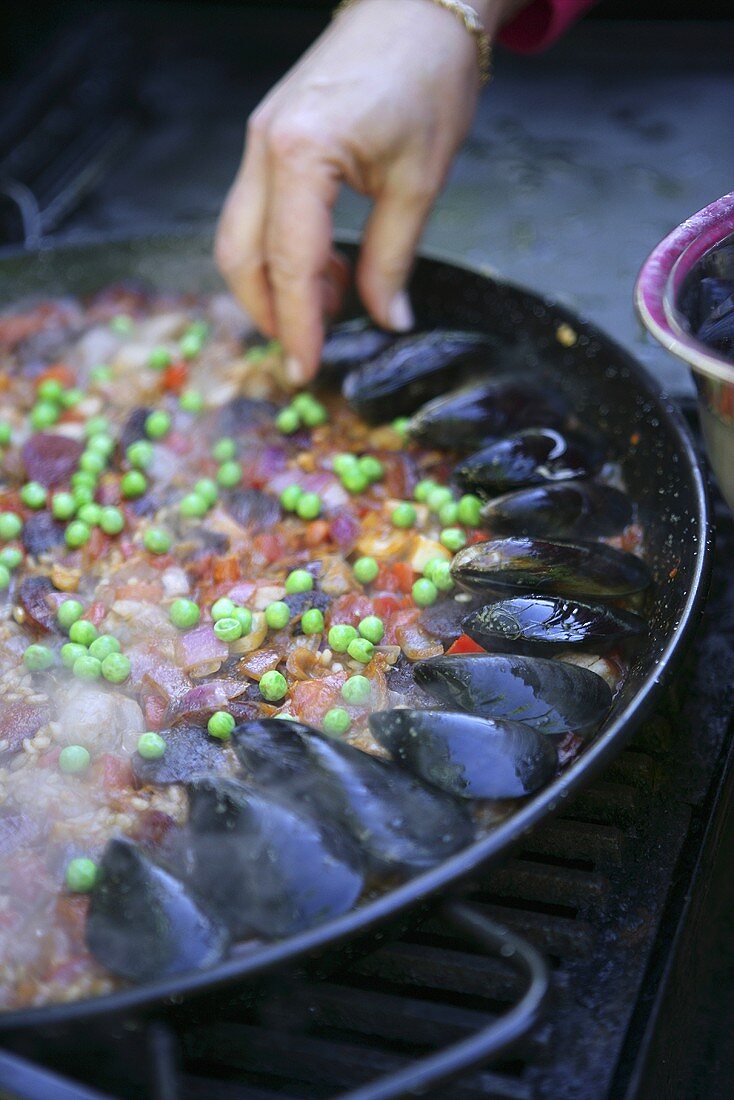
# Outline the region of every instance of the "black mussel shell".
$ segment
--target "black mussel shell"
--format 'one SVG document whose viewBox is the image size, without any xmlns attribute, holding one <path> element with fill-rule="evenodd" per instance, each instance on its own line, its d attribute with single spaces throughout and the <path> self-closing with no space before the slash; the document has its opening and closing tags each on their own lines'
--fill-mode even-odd
<svg viewBox="0 0 734 1100">
<path fill-rule="evenodd" d="M 652 582 L 649 570 L 641 558 L 598 542 L 540 539 L 528 537 L 492 539 L 466 547 L 454 557 L 451 567 L 452 578 L 462 587 L 481 594 L 492 591 L 499 594 L 520 592 L 547 593 L 570 597 L 597 596 L 614 598 L 633 594 L 646 588 Z"/>
<path fill-rule="evenodd" d="M 424 630 L 441 641 L 444 646 L 449 646 L 454 643 L 463 632 L 462 623 L 471 610 L 481 605 L 481 601 L 476 598 L 469 598 L 467 593 L 463 592 L 458 594 L 459 598 L 441 599 L 422 610 L 419 621 Z"/>
<path fill-rule="evenodd" d="M 558 762 L 556 749 L 550 740 L 529 725 L 519 722 L 484 719 L 461 713 L 406 709 L 376 712 L 369 719 L 370 728 L 377 739 L 399 761 L 424 779 L 450 794 L 469 799 L 508 799 L 526 796 L 543 786 L 555 775 Z"/>
<path fill-rule="evenodd" d="M 262 427 L 272 425 L 273 421 L 279 410 L 279 406 L 269 401 L 262 399 L 249 398 L 242 395 L 238 395 L 225 404 L 217 413 L 217 429 L 223 435 L 236 437 Z"/>
<path fill-rule="evenodd" d="M 528 428 L 510 435 L 491 444 L 463 460 L 456 469 L 455 476 L 460 486 L 467 491 L 486 496 L 536 485 L 559 482 L 592 475 L 600 469 L 603 461 L 603 451 L 590 440 L 577 433 L 561 432 L 551 428 Z"/>
<path fill-rule="evenodd" d="M 361 317 L 334 325 L 326 336 L 322 351 L 320 368 L 316 381 L 331 383 L 341 382 L 346 373 L 371 360 L 399 339 L 398 335 L 375 326 L 368 318 Z"/>
<path fill-rule="evenodd" d="M 218 772 L 226 766 L 226 758 L 222 743 L 208 736 L 205 727 L 187 721 L 159 731 L 166 744 L 166 752 L 158 759 L 146 759 L 136 752 L 130 757 L 133 774 L 142 783 L 153 783 L 157 785 L 167 785 L 173 783 L 187 782 L 197 777 Z"/>
<path fill-rule="evenodd" d="M 208 906 L 226 923 L 235 938 L 252 932 L 267 938 L 279 938 L 312 926 L 349 910 L 363 891 L 362 859 L 354 843 L 329 821 L 320 821 L 273 796 L 231 779 L 206 778 L 189 784 L 189 878 L 197 892 L 206 898 Z"/>
<path fill-rule="evenodd" d="M 393 344 L 369 362 L 351 371 L 344 380 L 343 394 L 352 407 L 369 422 L 376 423 L 411 413 L 423 403 L 461 381 L 497 366 L 500 349 L 498 341 L 482 333 L 444 330 L 435 330 L 405 337 Z"/>
<path fill-rule="evenodd" d="M 227 495 L 226 502 L 227 511 L 240 526 L 250 529 L 254 532 L 271 530 L 281 519 L 281 509 L 278 499 L 271 494 L 257 489 L 235 489 Z"/>
<path fill-rule="evenodd" d="M 92 955 L 110 971 L 129 980 L 142 982 L 162 978 L 213 965 L 222 958 L 228 946 L 229 936 L 225 926 L 205 910 L 183 882 L 147 857 L 129 839 L 117 838 L 108 842 L 99 865 L 99 882 L 92 892 L 86 926 L 86 943 Z"/>
<path fill-rule="evenodd" d="M 600 652 L 631 637 L 638 636 L 646 630 L 647 624 L 639 615 L 620 609 L 551 596 L 513 596 L 487 605 L 469 614 L 462 622 L 462 629 L 471 638 L 490 652 L 536 655 L 550 654 L 565 649 Z"/>
<path fill-rule="evenodd" d="M 487 654 L 468 654 L 437 657 L 415 662 L 414 671 L 418 683 L 437 698 L 484 718 L 497 718 L 528 723 L 544 733 L 554 735 L 586 731 L 600 722 L 611 706 L 611 692 L 605 681 L 594 672 L 563 661 L 517 655 Z"/>
<path fill-rule="evenodd" d="M 429 787 L 399 767 L 342 742 L 327 737 L 305 725 L 275 718 L 241 724 L 233 733 L 234 749 L 247 772 L 258 785 L 280 791 L 320 819 L 337 821 L 355 839 L 373 867 L 414 871 L 430 867 L 472 842 L 473 825 L 462 807 L 445 795 Z"/>
<path fill-rule="evenodd" d="M 568 411 L 567 404 L 559 392 L 510 377 L 503 377 L 454 390 L 433 399 L 419 409 L 411 419 L 408 428 L 409 434 L 421 443 L 438 447 L 469 449 L 479 447 L 508 433 L 537 424 L 561 425 Z"/>
<path fill-rule="evenodd" d="M 621 533 L 633 520 L 633 507 L 630 498 L 623 492 L 609 485 L 582 481 L 537 486 L 518 490 L 493 499 L 484 505 L 481 512 L 483 525 L 494 533 L 567 538 L 580 537 L 591 538 L 609 536 Z"/>
<path fill-rule="evenodd" d="M 42 511 L 30 515 L 25 521 L 22 532 L 22 539 L 25 550 L 35 556 L 45 553 L 64 543 L 65 531 L 64 525 L 53 518 L 50 512 Z"/>
</svg>

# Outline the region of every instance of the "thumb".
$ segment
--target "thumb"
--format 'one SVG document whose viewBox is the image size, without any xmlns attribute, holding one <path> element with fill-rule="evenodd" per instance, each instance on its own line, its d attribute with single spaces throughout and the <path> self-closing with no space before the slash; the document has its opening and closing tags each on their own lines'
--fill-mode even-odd
<svg viewBox="0 0 734 1100">
<path fill-rule="evenodd" d="M 383 327 L 398 331 L 406 331 L 413 326 L 413 316 L 405 286 L 413 263 L 414 255 L 436 192 L 425 190 L 418 192 L 394 185 L 389 187 L 379 196 L 366 227 L 356 277 L 359 293 L 370 314 Z"/>
</svg>

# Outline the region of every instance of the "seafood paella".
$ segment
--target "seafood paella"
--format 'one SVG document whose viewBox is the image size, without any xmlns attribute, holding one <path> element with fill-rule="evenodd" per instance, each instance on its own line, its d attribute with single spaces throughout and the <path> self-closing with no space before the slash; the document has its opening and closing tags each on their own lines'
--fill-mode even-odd
<svg viewBox="0 0 734 1100">
<path fill-rule="evenodd" d="M 506 348 L 482 332 L 434 330 L 397 337 L 356 319 L 331 330 L 313 391 L 292 395 L 282 384 L 280 348 L 257 342 L 229 298 L 165 295 L 123 285 L 84 299 L 42 300 L 0 316 L 0 613 L 0 1007 L 8 1009 L 99 995 L 123 985 L 191 971 L 337 916 L 457 852 L 493 827 L 556 775 L 601 727 L 642 635 L 650 582 L 643 531 L 608 443 L 587 430 L 548 376 L 518 373 Z M 567 347 L 576 334 L 563 324 L 556 336 Z"/>
</svg>

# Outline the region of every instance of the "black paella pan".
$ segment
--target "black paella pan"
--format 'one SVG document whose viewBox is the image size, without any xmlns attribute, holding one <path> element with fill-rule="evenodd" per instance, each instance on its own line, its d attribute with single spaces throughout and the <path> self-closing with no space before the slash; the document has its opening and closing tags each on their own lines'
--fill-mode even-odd
<svg viewBox="0 0 734 1100">
<path fill-rule="evenodd" d="M 419 325 L 484 330 L 515 341 L 518 370 L 542 363 L 570 398 L 583 424 L 604 435 L 620 458 L 623 475 L 645 530 L 646 558 L 653 575 L 649 634 L 636 650 L 630 672 L 601 731 L 553 783 L 535 794 L 491 833 L 443 863 L 345 916 L 204 971 L 123 990 L 102 998 L 0 1014 L 0 1038 L 19 1048 L 40 1030 L 55 1034 L 78 1021 L 144 1011 L 170 1011 L 183 1002 L 208 996 L 227 984 L 254 986 L 283 966 L 326 971 L 343 952 L 368 948 L 373 936 L 405 925 L 442 896 L 455 894 L 460 883 L 502 859 L 529 829 L 552 813 L 616 756 L 647 715 L 675 671 L 704 601 L 709 568 L 710 530 L 705 480 L 684 421 L 634 359 L 605 335 L 561 307 L 484 272 L 436 258 L 423 257 L 417 263 L 410 290 Z M 28 255 L 9 254 L 0 260 L 0 306 L 33 295 L 83 294 L 124 278 L 141 278 L 160 288 L 200 293 L 217 287 L 209 238 L 178 236 L 85 244 Z M 456 902 L 443 901 L 451 917 L 489 949 L 513 960 L 527 981 L 521 1002 L 488 1029 L 442 1054 L 440 1064 L 430 1058 L 364 1092 L 372 1098 L 403 1095 L 408 1089 L 435 1085 L 458 1067 L 493 1056 L 530 1026 L 538 1014 L 547 982 L 543 962 L 530 946 Z M 0 1086 L 11 1082 L 14 1069 L 0 1052 Z M 557 338 L 559 325 L 569 325 L 578 337 L 571 347 Z M 343 236 L 340 241 L 349 255 L 356 251 L 354 241 Z"/>
</svg>

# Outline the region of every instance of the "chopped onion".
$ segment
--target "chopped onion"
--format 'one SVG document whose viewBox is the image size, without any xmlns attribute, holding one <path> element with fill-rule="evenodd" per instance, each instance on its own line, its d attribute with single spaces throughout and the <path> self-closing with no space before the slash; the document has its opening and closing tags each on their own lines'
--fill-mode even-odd
<svg viewBox="0 0 734 1100">
<path fill-rule="evenodd" d="M 180 665 L 194 678 L 198 679 L 217 671 L 228 656 L 228 646 L 217 638 L 210 624 L 206 624 L 180 634 L 177 640 L 177 653 Z"/>
</svg>

